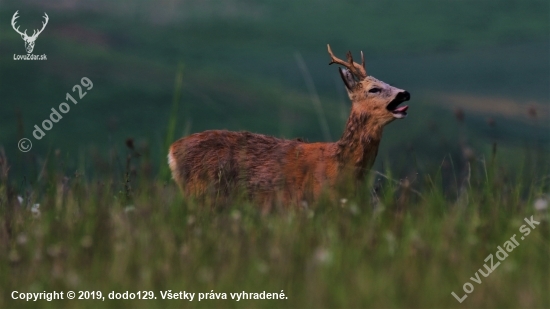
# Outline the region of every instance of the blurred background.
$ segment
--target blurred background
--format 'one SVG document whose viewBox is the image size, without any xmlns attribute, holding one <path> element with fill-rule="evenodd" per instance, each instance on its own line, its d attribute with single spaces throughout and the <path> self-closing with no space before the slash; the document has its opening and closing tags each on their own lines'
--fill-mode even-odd
<svg viewBox="0 0 550 309">
<path fill-rule="evenodd" d="M 410 92 L 412 96 L 408 118 L 391 124 L 386 128 L 375 169 L 389 165 L 401 174 L 441 164 L 445 158 L 451 158 L 457 166 L 466 160 L 490 154 L 495 144 L 512 169 L 518 155 L 534 152 L 540 160 L 547 159 L 550 139 L 550 29 L 550 2 L 530 0 L 438 1 L 429 0 L 401 1 L 384 0 L 352 1 L 149 0 L 119 1 L 28 0 L 24 1 L 0 1 L 0 143 L 10 160 L 12 177 L 34 177 L 42 163 L 55 153 L 68 171 L 82 169 L 93 175 L 101 162 L 112 160 L 130 137 L 141 154 L 150 158 L 152 172 L 164 168 L 168 143 L 182 136 L 209 129 L 243 130 L 289 138 L 300 137 L 308 141 L 336 141 L 340 136 L 351 106 L 335 66 L 330 66 L 325 44 L 330 43 L 336 55 L 343 58 L 349 49 L 357 58 L 361 49 L 365 55 L 368 74 Z M 33 127 L 49 117 L 52 107 L 57 108 L 82 77 L 88 77 L 95 86 L 39 141 L 32 136 Z M 9 23 L 17 9 L 21 29 L 40 29 L 45 11 L 49 16 L 49 23 L 37 39 L 33 54 L 47 54 L 47 61 L 15 61 L 12 56 L 26 54 L 23 41 Z M 25 136 L 34 143 L 31 152 L 21 154 L 16 143 Z"/>
</svg>

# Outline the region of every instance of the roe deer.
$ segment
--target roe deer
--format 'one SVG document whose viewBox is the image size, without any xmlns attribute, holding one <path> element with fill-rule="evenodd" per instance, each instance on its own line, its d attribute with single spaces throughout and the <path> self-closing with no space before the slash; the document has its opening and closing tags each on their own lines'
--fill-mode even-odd
<svg viewBox="0 0 550 309">
<path fill-rule="evenodd" d="M 352 104 L 351 111 L 342 136 L 338 141 L 330 143 L 309 143 L 298 140 L 286 140 L 264 135 L 245 132 L 232 132 L 224 130 L 214 130 L 193 134 L 174 142 L 169 149 L 168 162 L 174 179 L 186 195 L 198 197 L 213 196 L 227 196 L 234 190 L 243 188 L 250 198 L 264 207 L 270 208 L 273 202 L 282 202 L 286 204 L 297 204 L 304 200 L 315 200 L 325 188 L 332 188 L 340 181 L 346 178 L 362 180 L 366 171 L 372 167 L 376 158 L 384 126 L 394 120 L 406 117 L 408 106 L 398 107 L 401 103 L 410 99 L 410 94 L 406 91 L 393 87 L 366 74 L 364 58 L 361 52 L 362 64 L 354 63 L 351 52 L 347 52 L 347 62 L 335 57 L 329 45 L 327 45 L 331 60 L 330 64 L 336 63 L 346 68 L 338 68 Z"/>
</svg>

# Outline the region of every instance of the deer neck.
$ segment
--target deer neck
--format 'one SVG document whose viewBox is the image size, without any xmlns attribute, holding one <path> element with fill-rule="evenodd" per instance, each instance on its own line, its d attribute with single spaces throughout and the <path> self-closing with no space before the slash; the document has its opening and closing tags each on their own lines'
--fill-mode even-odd
<svg viewBox="0 0 550 309">
<path fill-rule="evenodd" d="M 347 121 L 344 132 L 337 144 L 337 159 L 341 170 L 349 172 L 353 172 L 353 175 L 358 178 L 362 178 L 365 172 L 371 168 L 374 163 L 378 150 L 382 134 L 383 128 L 372 119 L 372 116 L 365 112 L 352 112 Z"/>
</svg>

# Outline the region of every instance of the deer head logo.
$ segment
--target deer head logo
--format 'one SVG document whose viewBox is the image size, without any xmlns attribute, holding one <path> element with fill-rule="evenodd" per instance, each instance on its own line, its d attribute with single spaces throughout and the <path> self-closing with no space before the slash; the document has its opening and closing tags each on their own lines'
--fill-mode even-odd
<svg viewBox="0 0 550 309">
<path fill-rule="evenodd" d="M 43 26 L 41 27 L 43 28 L 38 31 L 33 29 L 33 33 L 30 37 L 26 33 L 27 29 L 23 32 L 19 31 L 19 27 L 18 25 L 16 29 L 16 19 L 20 17 L 19 15 L 18 17 L 18 11 L 16 11 L 12 18 L 11 24 L 14 30 L 19 34 L 20 34 L 25 43 L 25 47 L 28 54 L 32 53 L 33 50 L 35 45 L 35 41 L 40 33 L 42 32 L 47 24 L 49 19 L 48 14 L 44 13 L 45 22 L 42 22 Z"/>
</svg>

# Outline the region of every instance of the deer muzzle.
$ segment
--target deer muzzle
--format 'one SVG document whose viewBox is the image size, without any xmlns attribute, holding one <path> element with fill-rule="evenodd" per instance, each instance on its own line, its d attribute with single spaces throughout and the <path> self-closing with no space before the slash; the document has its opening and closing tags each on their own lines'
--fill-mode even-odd
<svg viewBox="0 0 550 309">
<path fill-rule="evenodd" d="M 387 106 L 387 110 L 391 112 L 395 118 L 400 119 L 405 118 L 407 115 L 408 105 L 406 105 L 399 107 L 400 104 L 406 101 L 410 101 L 410 93 L 406 91 L 400 91 L 396 96 Z"/>
</svg>

